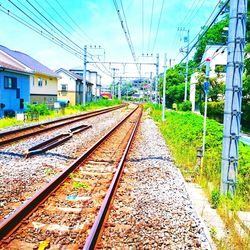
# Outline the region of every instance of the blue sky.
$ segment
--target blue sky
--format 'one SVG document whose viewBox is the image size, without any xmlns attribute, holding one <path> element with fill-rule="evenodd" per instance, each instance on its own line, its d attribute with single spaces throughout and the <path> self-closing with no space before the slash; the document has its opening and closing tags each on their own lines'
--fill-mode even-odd
<svg viewBox="0 0 250 250">
<path fill-rule="evenodd" d="M 185 29 L 190 29 L 190 39 L 192 39 L 200 30 L 215 7 L 219 0 L 165 0 L 163 6 L 162 16 L 154 49 L 153 48 L 157 28 L 162 4 L 162 0 L 124 0 L 122 1 L 131 37 L 134 47 L 136 56 L 142 61 L 146 61 L 155 62 L 156 53 L 160 54 L 160 73 L 162 69 L 164 53 L 167 53 L 167 57 L 174 59 L 176 63 L 181 59 L 183 55 L 179 53 L 179 49 L 184 45 L 182 37 L 186 32 L 177 32 L 178 27 L 185 27 Z M 78 26 L 71 22 L 59 6 L 56 0 L 28 0 L 49 18 L 48 14 L 52 16 L 55 20 L 70 31 L 67 35 L 81 47 L 85 45 L 100 45 L 105 49 L 107 61 L 133 61 L 132 57 L 115 8 L 112 0 L 58 0 L 70 16 L 74 19 Z M 0 34 L 0 44 L 12 49 L 18 50 L 26 53 L 53 69 L 63 67 L 67 69 L 73 67 L 82 65 L 82 61 L 46 39 L 27 28 L 2 12 L 0 12 L 0 21 L 1 25 Z M 21 17 L 28 19 L 7 0 L 0 0 L 2 6 Z M 27 12 L 24 6 L 31 8 L 26 0 L 10 0 Z M 56 14 L 48 4 L 48 2 L 57 10 L 74 29 L 70 29 Z M 125 70 L 127 75 L 137 75 L 135 67 L 126 65 Z M 151 72 L 155 73 L 155 66 L 142 67 L 142 75 Z M 147 54 L 153 53 L 153 58 L 141 58 L 142 53 Z M 88 49 L 91 54 L 100 54 L 101 50 Z M 104 82 L 107 83 L 111 80 L 103 75 Z M 124 74 L 123 69 L 121 66 L 117 74 Z M 45 14 L 38 4 L 40 4 L 47 12 Z M 144 16 L 142 13 L 142 3 L 144 3 Z M 142 25 L 142 16 L 144 17 L 144 25 Z M 117 0 L 117 2 L 120 8 L 120 0 Z M 82 31 L 89 36 L 82 35 Z M 94 66 L 88 65 L 89 69 Z M 153 13 L 152 18 L 151 22 L 151 13 Z M 117 65 L 111 67 L 119 67 Z"/>
</svg>

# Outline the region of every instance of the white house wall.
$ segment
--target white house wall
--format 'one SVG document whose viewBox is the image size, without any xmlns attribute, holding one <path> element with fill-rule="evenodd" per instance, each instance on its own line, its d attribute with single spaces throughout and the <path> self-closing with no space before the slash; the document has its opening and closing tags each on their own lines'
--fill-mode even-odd
<svg viewBox="0 0 250 250">
<path fill-rule="evenodd" d="M 67 90 L 70 91 L 76 92 L 76 80 L 73 78 L 72 78 L 63 72 L 59 72 L 58 74 L 59 74 L 61 78 L 58 81 L 58 91 L 61 91 L 62 89 L 62 84 L 66 84 L 68 88 Z"/>
</svg>

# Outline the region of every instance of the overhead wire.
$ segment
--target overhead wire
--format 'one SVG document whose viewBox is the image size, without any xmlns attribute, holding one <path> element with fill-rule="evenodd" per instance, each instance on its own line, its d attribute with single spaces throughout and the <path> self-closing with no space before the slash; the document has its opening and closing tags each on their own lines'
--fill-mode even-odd
<svg viewBox="0 0 250 250">
<path fill-rule="evenodd" d="M 197 14 L 203 6 L 204 5 L 206 0 L 203 0 L 201 3 L 201 4 L 194 14 L 191 16 L 190 15 L 189 23 L 188 21 L 185 25 L 185 27 L 188 27 L 190 24 L 195 18 L 196 16 L 197 18 Z"/>
<path fill-rule="evenodd" d="M 152 48 L 152 52 L 153 54 L 154 50 L 158 36 L 159 29 L 161 21 L 163 11 L 164 7 L 165 0 L 162 0 L 161 8 L 160 12 L 160 16 L 159 16 L 157 28 L 156 33 L 153 44 Z"/>
<path fill-rule="evenodd" d="M 13 13 L 2 5 L 1 3 L 0 5 L 0 11 L 6 14 L 18 22 L 22 24 L 28 28 L 32 30 L 45 38 L 58 45 L 73 55 L 79 58 L 79 59 L 83 59 L 83 58 L 79 52 L 74 52 L 74 49 L 69 46 L 65 46 L 67 45 L 58 39 L 54 39 L 56 38 L 52 35 L 51 37 L 47 34 L 33 25 L 29 23 L 24 19 L 17 15 Z"/>
<path fill-rule="evenodd" d="M 142 4 L 142 55 L 144 52 L 144 0 L 141 0 Z"/>
<path fill-rule="evenodd" d="M 154 2 L 156 1 L 152 0 L 151 14 L 150 23 L 149 31 L 148 40 L 148 45 L 147 49 L 149 52 L 151 37 L 152 23 L 153 19 L 154 7 Z"/>
<path fill-rule="evenodd" d="M 190 8 L 189 9 L 189 10 L 184 17 L 180 23 L 179 26 L 183 26 L 186 19 L 190 14 L 191 13 L 193 12 L 193 8 L 196 2 L 197 1 L 199 1 L 197 3 L 197 5 L 200 0 L 195 0 L 195 2 L 194 0 Z"/>
<path fill-rule="evenodd" d="M 79 30 L 86 38 L 95 43 L 95 41 L 85 32 L 84 31 L 80 26 L 68 13 L 62 5 L 58 0 L 55 0 L 56 2 L 63 11 L 65 14 L 72 22 Z"/>
<path fill-rule="evenodd" d="M 78 44 L 74 44 L 77 45 L 78 49 L 75 48 L 77 47 L 72 45 L 70 46 L 68 42 L 66 44 L 65 40 L 62 40 L 56 36 L 54 31 L 54 35 L 51 31 L 47 30 L 50 28 L 44 26 L 40 24 L 33 18 L 22 9 L 16 5 L 13 1 L 9 0 L 8 0 L 9 2 L 30 20 L 36 25 L 33 25 L 26 20 L 17 15 L 13 13 L 9 10 L 5 8 L 1 3 L 0 7 L 4 10 L 0 10 L 4 13 L 8 15 L 20 23 L 21 23 L 32 30 L 41 35 L 47 39 L 58 45 L 68 52 L 82 60 L 83 60 L 83 56 L 82 49 Z M 93 60 L 92 54 L 88 53 L 88 56 Z M 103 71 L 101 71 L 107 75 L 111 75 Z M 33 13 L 34 16 L 33 12 L 29 10 L 29 12 Z"/>
<path fill-rule="evenodd" d="M 210 23 L 202 33 L 200 31 L 199 34 L 199 38 L 195 41 L 193 45 L 191 46 L 191 43 L 189 43 L 190 48 L 189 50 L 179 63 L 179 64 L 182 63 L 195 47 L 203 36 L 207 33 L 207 32 L 212 26 L 214 24 L 218 17 L 227 5 L 228 4 L 230 0 L 226 0 L 222 7 L 220 9 Z"/>
<path fill-rule="evenodd" d="M 136 62 L 136 65 L 138 73 L 140 74 L 140 69 L 138 63 L 137 65 L 137 60 L 134 48 L 130 34 L 126 20 L 126 15 L 122 18 L 121 12 L 120 12 L 118 4 L 116 0 L 113 0 L 114 5 L 120 22 L 122 28 L 126 39 L 132 55 L 134 62 Z M 124 10 L 123 8 L 123 13 L 125 14 Z M 123 18 L 125 21 L 125 26 L 124 23 Z M 119 1 L 122 3 L 122 0 Z"/>
<path fill-rule="evenodd" d="M 50 7 L 51 7 L 53 11 L 57 13 L 57 14 L 60 18 L 62 20 L 73 30 L 75 29 L 67 22 L 65 20 L 62 15 L 58 13 L 54 7 L 46 0 L 45 0 Z M 96 56 L 92 54 L 91 54 L 88 52 L 87 51 L 87 55 L 93 60 L 95 60 L 92 58 Z M 111 75 L 110 74 L 110 73 L 108 69 L 107 69 L 105 65 L 102 64 L 102 65 L 108 73 L 105 74 Z M 58 28 L 54 26 L 52 22 L 51 22 L 45 17 L 44 17 L 51 25 L 57 29 Z M 64 27 L 53 18 L 54 21 L 63 28 L 64 28 Z M 73 42 L 74 44 L 82 49 L 82 47 L 81 47 L 75 43 Z M 50 16 L 48 12 L 43 8 L 44 11 Z M 70 16 L 65 10 L 65 13 L 67 13 L 67 16 L 70 17 Z M 29 2 L 29 0 L 25 0 L 28 2 Z M 66 30 L 67 32 L 67 29 L 63 29 Z M 35 0 L 36 2 L 38 1 L 36 0 Z M 40 6 L 42 7 L 41 4 Z M 63 8 L 61 5 L 60 6 Z M 99 66 L 98 67 L 100 70 Z"/>
</svg>

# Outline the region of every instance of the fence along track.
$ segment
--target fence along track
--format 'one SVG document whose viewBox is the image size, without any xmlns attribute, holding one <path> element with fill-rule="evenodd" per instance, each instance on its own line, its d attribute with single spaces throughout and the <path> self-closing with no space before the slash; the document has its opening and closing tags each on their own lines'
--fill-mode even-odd
<svg viewBox="0 0 250 250">
<path fill-rule="evenodd" d="M 66 192 L 65 190 L 59 190 L 62 188 L 58 188 L 59 183 L 64 182 L 67 178 L 66 185 L 67 181 L 72 184 L 72 179 L 69 178 L 69 174 L 78 169 L 78 172 L 74 174 L 77 175 L 82 174 L 86 180 L 90 180 L 92 176 L 96 177 L 96 173 L 88 172 L 86 171 L 91 168 L 94 169 L 100 168 L 100 164 L 108 165 L 105 171 L 99 174 L 98 174 L 100 182 L 99 184 L 94 182 L 93 190 L 89 191 L 89 195 L 93 195 L 94 190 L 98 190 L 102 192 L 95 194 L 92 199 L 100 205 L 100 199 L 104 194 L 102 190 L 105 186 L 107 187 L 107 180 L 101 180 L 106 176 L 112 176 L 112 169 L 109 165 L 116 163 L 122 158 L 124 160 L 127 153 L 118 153 L 119 146 L 108 141 L 115 137 L 119 138 L 120 130 L 118 132 L 118 128 L 122 128 L 126 124 L 131 126 L 126 130 L 122 130 L 126 138 L 132 133 L 134 134 L 136 121 L 135 123 L 135 117 L 138 112 L 133 111 L 124 119 L 104 136 L 93 146 L 79 158 L 66 170 L 47 185 L 44 189 L 39 192 L 30 200 L 25 203 L 21 208 L 8 218 L 4 222 L 0 224 L 0 236 L 5 247 L 13 240 L 7 237 L 16 230 L 20 225 L 21 221 L 33 213 L 37 206 L 46 200 L 51 193 Z M 97 208 L 89 200 L 86 200 L 81 203 L 88 203 L 90 202 L 91 208 L 87 207 L 81 210 L 85 211 L 85 217 L 88 210 L 90 215 L 90 211 L 96 212 Z M 104 144 L 113 146 L 113 152 L 105 147 L 105 152 L 101 154 L 101 144 Z M 21 227 L 13 234 L 19 236 L 16 238 L 22 239 L 23 229 Z M 130 148 L 124 142 L 124 138 L 120 138 L 119 147 Z M 39 209 L 34 213 L 41 213 L 39 218 L 41 218 L 43 214 L 43 210 Z M 89 222 L 87 227 L 85 224 L 85 235 L 87 229 L 93 224 Z M 89 155 L 90 161 L 89 159 L 86 166 L 86 159 Z M 111 173 L 107 173 L 107 169 L 111 169 Z M 98 158 L 95 158 L 98 154 L 102 155 Z M 109 153 L 109 160 L 105 160 L 105 156 L 107 159 Z M 104 186 L 100 189 L 101 182 Z M 95 153 L 96 148 L 100 152 Z M 83 160 L 85 164 L 81 166 Z M 49 200 L 54 200 L 53 196 Z M 70 199 L 70 203 L 75 202 Z M 80 246 L 82 246 L 83 242 L 80 242 Z M 119 160 L 116 159 L 119 154 Z M 81 165 L 80 171 L 78 167 Z M 80 231 L 84 231 L 83 227 Z M 21 231 L 21 235 L 17 234 Z M 72 235 L 72 231 L 68 234 Z M 56 188 L 59 191 L 55 192 Z M 112 160 L 115 155 L 116 158 Z M 67 188 L 73 187 L 71 185 Z M 129 139 L 130 143 L 132 139 Z M 70 198 L 70 195 L 66 196 Z M 83 233 L 81 232 L 81 238 Z M 120 168 L 120 163 L 119 164 L 119 170 Z M 64 237 L 66 241 L 68 240 Z M 141 109 L 140 114 L 141 116 Z"/>
</svg>

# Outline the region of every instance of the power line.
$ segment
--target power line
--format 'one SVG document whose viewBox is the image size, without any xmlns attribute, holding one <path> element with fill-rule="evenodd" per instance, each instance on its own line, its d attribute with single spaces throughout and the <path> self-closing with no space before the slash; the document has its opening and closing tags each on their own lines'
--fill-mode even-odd
<svg viewBox="0 0 250 250">
<path fill-rule="evenodd" d="M 90 39 L 88 40 L 95 43 L 93 39 L 85 32 L 84 31 L 78 24 L 68 13 L 65 9 L 60 3 L 58 0 L 55 0 L 59 6 L 63 11 L 66 15 L 72 22 L 81 32 L 87 39 Z"/>
<path fill-rule="evenodd" d="M 128 44 L 133 58 L 136 63 L 137 61 L 136 56 L 133 45 L 128 28 L 126 20 L 126 18 L 124 10 L 123 10 L 125 22 L 126 27 L 124 26 L 124 22 L 122 17 L 116 0 L 113 0 L 114 5 L 118 15 L 121 25 L 121 26 L 123 30 Z M 139 75 L 140 74 L 140 70 L 137 64 L 136 64 Z M 121 2 L 122 4 L 122 0 L 120 0 Z"/>
<path fill-rule="evenodd" d="M 156 43 L 158 35 L 158 33 L 161 21 L 162 15 L 162 14 L 164 7 L 165 0 L 162 0 L 162 2 L 160 14 L 158 22 L 157 29 L 153 45 L 152 50 L 152 54 L 154 51 L 154 50 Z"/>
<path fill-rule="evenodd" d="M 188 27 L 192 21 L 193 21 L 197 14 L 204 4 L 206 0 L 204 0 L 200 3 L 202 4 L 197 8 L 196 12 L 192 13 L 194 14 L 190 16 L 189 21 L 190 22 L 187 22 L 185 26 Z"/>
<path fill-rule="evenodd" d="M 48 9 L 44 9 L 46 8 L 42 6 L 37 0 L 33 0 L 39 7 L 40 8 L 42 9 L 44 13 L 46 13 L 49 18 L 54 21 L 57 25 L 61 27 L 61 29 L 65 31 L 67 33 L 71 35 L 72 35 L 72 32 L 70 31 L 56 20 L 47 10 Z M 71 30 L 72 28 L 72 26 L 68 25 L 67 21 L 66 24 Z M 65 22 L 64 18 L 63 21 Z"/>
<path fill-rule="evenodd" d="M 150 46 L 151 36 L 152 23 L 154 8 L 154 0 L 152 2 L 151 15 L 150 22 L 150 26 L 148 40 L 148 51 L 150 47 L 149 44 Z"/>
<path fill-rule="evenodd" d="M 58 45 L 68 52 L 82 60 L 83 60 L 83 56 L 81 51 L 77 50 L 73 47 L 66 43 L 62 40 L 57 37 L 52 33 L 45 28 L 21 9 L 10 0 L 8 1 L 11 3 L 20 11 L 34 23 L 39 27 L 35 26 L 28 22 L 24 19 L 11 12 L 11 11 L 7 9 L 1 4 L 0 7 L 4 10 L 0 10 L 4 13 L 8 15 L 20 23 L 24 25 L 42 36 L 49 40 Z M 99 66 L 95 64 L 97 68 L 101 70 L 104 74 L 109 75 L 110 75 L 103 71 Z M 89 57 L 93 60 L 92 54 L 88 53 Z M 37 28 L 37 27 L 41 28 L 41 30 Z M 81 49 L 80 45 L 78 47 Z M 34 14 L 32 11 L 31 12 Z"/>
<path fill-rule="evenodd" d="M 144 52 L 144 0 L 142 0 L 142 55 Z"/>
<path fill-rule="evenodd" d="M 210 19 L 216 10 L 219 5 L 223 0 L 219 0 L 218 2 L 211 13 L 206 22 L 203 26 L 204 26 L 205 28 L 208 23 Z M 192 40 L 190 43 L 191 44 L 194 40 L 195 42 L 195 40 L 199 35 L 201 32 L 201 30 Z"/>
<path fill-rule="evenodd" d="M 27 3 L 33 7 L 31 8 L 34 8 L 36 12 L 40 15 L 51 25 L 61 34 L 70 42 L 75 45 L 75 46 L 81 50 L 82 50 L 82 47 L 81 47 L 77 44 L 60 30 L 47 18 L 28 0 L 25 1 L 29 2 Z"/>
<path fill-rule="evenodd" d="M 59 40 L 59 42 L 63 42 L 61 40 L 56 37 L 49 31 L 40 24 L 26 13 L 23 10 L 10 0 L 7 0 L 14 6 L 22 13 L 27 17 L 38 26 L 43 30 L 49 34 L 57 40 Z M 71 48 L 73 50 L 78 53 L 79 53 L 79 51 L 75 49 Z M 70 47 L 66 44 L 65 43 L 66 47 Z"/>
<path fill-rule="evenodd" d="M 207 32 L 212 26 L 215 22 L 218 17 L 225 7 L 226 7 L 230 0 L 226 0 L 226 1 L 216 15 L 211 22 L 201 34 L 198 39 L 191 47 L 188 52 L 182 59 L 179 63 L 179 64 L 182 63 L 195 47 L 201 39 Z M 190 42 L 189 45 L 191 44 Z"/>
<path fill-rule="evenodd" d="M 47 34 L 40 30 L 39 29 L 22 18 L 16 15 L 9 10 L 5 8 L 1 3 L 0 5 L 0 11 L 4 13 L 12 18 L 18 22 L 22 24 L 28 28 L 34 31 L 45 38 L 58 45 L 73 55 L 81 59 L 83 59 L 83 58 L 79 52 L 74 52 L 74 49 L 67 45 L 63 42 L 58 39 L 54 39 L 56 38 L 52 35 L 51 37 Z"/>
<path fill-rule="evenodd" d="M 193 2 L 190 8 L 188 9 L 191 11 L 188 11 L 180 23 L 179 27 L 180 26 L 184 26 L 184 22 L 186 18 L 190 15 L 190 12 L 192 15 L 193 11 L 193 8 L 195 4 L 196 3 L 197 5 L 199 1 L 199 0 L 198 1 L 197 3 L 195 2 L 198 0 L 196 0 L 194 1 Z M 195 5 L 195 7 L 194 10 L 196 7 Z"/>
</svg>

